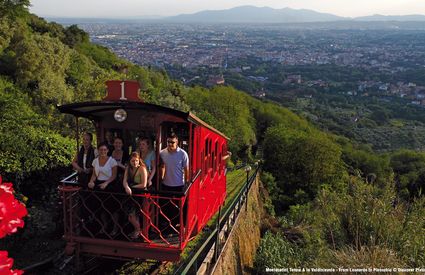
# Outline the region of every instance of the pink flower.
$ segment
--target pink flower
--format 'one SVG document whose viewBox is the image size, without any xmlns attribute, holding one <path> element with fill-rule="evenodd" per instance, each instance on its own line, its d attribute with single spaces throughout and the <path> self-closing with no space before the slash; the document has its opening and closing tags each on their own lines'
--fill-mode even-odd
<svg viewBox="0 0 425 275">
<path fill-rule="evenodd" d="M 13 185 L 10 183 L 2 183 L 2 178 L 0 175 L 0 239 L 4 237 L 9 234 L 16 232 L 18 227 L 23 227 L 24 225 L 22 218 L 27 215 L 27 211 L 25 206 L 16 199 L 13 194 Z M 8 251 L 0 251 L 0 275 L 20 275 L 24 272 L 20 270 L 12 270 L 13 263 L 13 259 L 8 257 Z"/>
<path fill-rule="evenodd" d="M 21 219 L 28 214 L 25 206 L 16 199 L 13 194 L 13 185 L 10 183 L 2 183 L 2 179 L 0 175 L 0 238 L 2 238 L 9 234 L 16 232 L 18 227 L 24 227 L 24 221 Z"/>
<path fill-rule="evenodd" d="M 3 275 L 19 275 L 23 274 L 23 271 L 21 270 L 13 270 L 11 269 L 13 265 L 13 260 L 12 258 L 8 258 L 8 252 L 6 251 L 0 251 L 0 274 Z"/>
</svg>

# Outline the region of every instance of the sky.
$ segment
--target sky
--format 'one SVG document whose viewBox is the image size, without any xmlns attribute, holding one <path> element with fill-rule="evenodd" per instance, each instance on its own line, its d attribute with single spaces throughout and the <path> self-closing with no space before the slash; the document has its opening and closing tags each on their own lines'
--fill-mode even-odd
<svg viewBox="0 0 425 275">
<path fill-rule="evenodd" d="M 43 17 L 105 17 L 112 18 L 142 16 L 169 16 L 187 13 L 193 13 L 204 10 L 216 10 L 227 9 L 239 6 L 248 5 L 261 7 L 265 6 L 278 9 L 288 7 L 296 9 L 309 9 L 321 12 L 331 13 L 336 15 L 350 17 L 362 16 L 375 14 L 390 15 L 425 14 L 425 0 L 216 0 L 212 1 L 200 0 L 157 0 L 153 1 L 143 0 L 31 0 L 31 12 Z"/>
</svg>

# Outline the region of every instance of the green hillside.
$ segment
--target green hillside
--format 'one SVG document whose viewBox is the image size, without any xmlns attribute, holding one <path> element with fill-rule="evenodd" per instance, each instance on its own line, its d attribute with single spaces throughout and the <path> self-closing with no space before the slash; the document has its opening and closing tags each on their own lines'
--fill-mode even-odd
<svg viewBox="0 0 425 275">
<path fill-rule="evenodd" d="M 181 83 L 171 80 L 164 71 L 157 71 L 137 66 L 117 57 L 106 48 L 90 43 L 88 34 L 74 25 L 65 28 L 55 23 L 49 23 L 27 11 L 28 1 L 1 1 L 2 9 L 8 11 L 1 16 L 0 32 L 2 39 L 0 43 L 0 100 L 3 112 L 0 125 L 2 140 L 8 141 L 1 144 L 0 172 L 5 173 L 26 173 L 68 164 L 75 149 L 72 140 L 74 133 L 74 121 L 69 117 L 61 115 L 55 108 L 56 104 L 94 100 L 100 100 L 104 95 L 105 81 L 112 79 L 131 79 L 138 80 L 142 87 L 142 97 L 148 102 L 187 111 L 191 110 L 207 122 L 219 129 L 231 138 L 230 149 L 237 153 L 234 160 L 250 157 L 250 147 L 263 137 L 264 131 L 268 126 L 281 123 L 294 127 L 301 125 L 307 128 L 307 123 L 289 111 L 270 104 L 266 105 L 230 87 L 222 87 L 210 90 L 199 87 L 191 88 L 184 87 Z M 46 152 L 53 153 L 50 160 L 44 161 Z M 61 154 L 55 154 L 59 147 L 63 149 Z M 31 151 L 31 162 L 26 158 Z"/>
</svg>

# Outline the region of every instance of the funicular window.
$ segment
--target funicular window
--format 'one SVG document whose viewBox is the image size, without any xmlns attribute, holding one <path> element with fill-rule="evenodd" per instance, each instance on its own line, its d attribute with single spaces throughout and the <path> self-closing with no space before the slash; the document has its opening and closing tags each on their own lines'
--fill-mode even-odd
<svg viewBox="0 0 425 275">
<path fill-rule="evenodd" d="M 187 123 L 180 123 L 168 121 L 162 123 L 162 136 L 165 138 L 162 138 L 162 145 L 161 147 L 162 149 L 167 147 L 167 142 L 166 137 L 170 135 L 171 133 L 175 133 L 177 135 L 179 142 L 178 146 L 187 152 L 189 152 L 189 128 Z"/>
<path fill-rule="evenodd" d="M 201 165 L 202 173 L 202 178 L 204 178 L 206 174 L 205 163 L 205 161 L 203 161 Z M 201 153 L 201 160 L 204 160 L 204 156 L 205 154 L 203 150 Z"/>
<path fill-rule="evenodd" d="M 108 155 L 111 155 L 114 149 L 114 139 L 118 137 L 122 140 L 123 145 L 122 149 L 125 155 L 128 155 L 137 150 L 138 146 L 137 142 L 139 137 L 148 137 L 151 141 L 155 139 L 153 133 L 146 134 L 146 131 L 142 131 L 133 129 L 126 129 L 108 128 L 104 128 L 103 131 L 103 139 L 100 140 L 100 142 L 104 142 L 108 144 L 108 151 L 109 149 Z M 151 149 L 153 149 L 153 142 L 150 141 Z"/>
<path fill-rule="evenodd" d="M 197 133 L 196 127 L 192 127 L 192 131 L 191 136 L 192 136 L 191 140 L 192 144 L 190 144 L 191 152 L 191 156 L 189 156 L 193 163 L 190 165 L 191 173 L 191 178 L 193 179 L 199 169 L 200 157 L 200 155 L 194 150 L 198 150 L 199 146 L 198 139 L 199 139 L 199 135 Z"/>
<path fill-rule="evenodd" d="M 218 141 L 216 141 L 215 144 L 215 148 L 214 152 L 215 150 L 214 165 L 214 171 L 215 173 L 218 169 L 218 166 L 219 164 L 217 160 L 218 160 L 218 157 L 217 157 L 219 153 L 218 150 Z"/>
<path fill-rule="evenodd" d="M 215 159 L 216 152 L 213 150 L 211 159 L 212 161 L 212 171 L 214 175 L 216 171 Z"/>
<path fill-rule="evenodd" d="M 213 152 L 212 144 L 212 140 L 210 137 L 209 142 L 209 147 L 210 151 L 209 156 L 209 168 L 212 169 L 213 167 L 213 159 L 212 150 Z"/>
<path fill-rule="evenodd" d="M 227 151 L 224 142 L 221 147 L 221 153 L 222 157 L 227 155 Z M 223 171 L 226 167 L 226 165 L 227 161 L 225 160 L 222 159 L 224 158 L 220 158 L 220 160 L 219 160 L 221 164 Z"/>
<path fill-rule="evenodd" d="M 205 172 L 205 176 L 208 172 L 208 167 L 209 169 L 208 165 L 209 151 L 209 143 L 207 138 L 205 141 L 205 154 L 203 164 Z"/>
</svg>

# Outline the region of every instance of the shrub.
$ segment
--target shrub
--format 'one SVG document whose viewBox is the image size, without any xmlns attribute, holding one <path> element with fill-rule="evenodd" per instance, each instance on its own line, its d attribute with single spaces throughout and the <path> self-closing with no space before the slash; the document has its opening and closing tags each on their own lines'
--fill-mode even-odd
<svg viewBox="0 0 425 275">
<path fill-rule="evenodd" d="M 382 186 L 371 185 L 358 178 L 352 177 L 346 192 L 339 192 L 327 189 L 321 190 L 315 200 L 309 204 L 292 206 L 287 216 L 288 224 L 302 230 L 304 255 L 312 251 L 306 249 L 314 247 L 323 253 L 316 253 L 315 261 L 335 266 L 345 263 L 349 266 L 364 266 L 375 263 L 384 266 L 388 261 L 384 258 L 393 259 L 395 264 L 406 264 L 412 267 L 422 267 L 425 263 L 425 198 L 416 199 L 412 203 L 398 202 L 393 183 Z M 330 249 L 324 249 L 322 244 Z"/>
<path fill-rule="evenodd" d="M 266 274 L 266 268 L 279 268 L 300 267 L 303 262 L 303 258 L 301 254 L 301 250 L 295 245 L 286 240 L 285 237 L 280 234 L 275 234 L 267 232 L 262 239 L 256 255 L 254 264 L 256 271 L 260 274 Z"/>
</svg>

